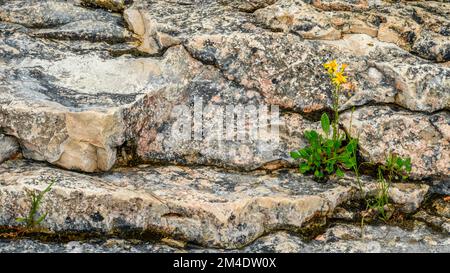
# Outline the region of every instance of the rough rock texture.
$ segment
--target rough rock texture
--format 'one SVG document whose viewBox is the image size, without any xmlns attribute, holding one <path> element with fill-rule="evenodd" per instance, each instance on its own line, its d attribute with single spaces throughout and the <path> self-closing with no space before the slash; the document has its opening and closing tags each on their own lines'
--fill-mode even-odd
<svg viewBox="0 0 450 273">
<path fill-rule="evenodd" d="M 251 245 L 246 248 L 247 251 L 254 252 L 271 252 L 294 253 L 387 253 L 391 252 L 398 253 L 437 252 L 444 253 L 450 251 L 450 241 L 448 236 L 435 232 L 428 228 L 423 224 L 417 223 L 412 230 L 406 230 L 399 227 L 391 226 L 374 226 L 366 225 L 361 236 L 362 231 L 360 226 L 351 224 L 337 224 L 329 228 L 323 233 L 310 242 L 306 242 L 294 235 L 282 232 L 261 238 Z"/>
<path fill-rule="evenodd" d="M 307 39 L 338 40 L 345 34 L 366 34 L 385 42 L 394 43 L 405 50 L 424 58 L 444 62 L 450 60 L 449 18 L 450 10 L 448 3 L 429 1 L 418 2 L 402 1 L 394 4 L 389 1 L 369 1 L 359 0 L 355 1 L 325 0 L 304 1 L 300 0 L 280 0 L 273 5 L 257 11 L 255 15 L 259 22 L 274 30 L 293 33 Z"/>
<path fill-rule="evenodd" d="M 16 139 L 12 137 L 7 136 L 0 134 L 0 163 L 1 163 L 15 156 L 19 153 L 19 146 Z"/>
<path fill-rule="evenodd" d="M 0 128 L 5 134 L 17 137 L 26 158 L 46 161 L 65 168 L 89 172 L 109 170 L 115 164 L 128 164 L 132 162 L 154 162 L 221 166 L 232 169 L 251 170 L 259 168 L 278 168 L 295 164 L 288 158 L 288 151 L 304 146 L 303 131 L 317 128 L 316 118 L 324 111 L 330 110 L 330 86 L 320 64 L 333 58 L 348 63 L 351 83 L 347 84 L 341 97 L 343 116 L 349 118 L 351 107 L 356 106 L 355 127 L 361 135 L 361 149 L 366 160 L 382 162 L 382 152 L 390 150 L 412 157 L 416 179 L 435 177 L 445 182 L 449 177 L 448 138 L 450 99 L 450 82 L 448 20 L 449 4 L 442 2 L 401 2 L 266 0 L 231 1 L 225 0 L 153 1 L 96 0 L 52 1 L 15 1 L 0 3 Z M 257 141 L 253 139 L 238 140 L 239 130 L 249 129 L 250 124 L 238 124 L 233 128 L 218 130 L 212 125 L 220 123 L 221 112 L 227 105 L 253 107 L 276 105 L 283 111 L 278 122 L 280 137 L 275 144 L 271 135 L 263 133 Z M 210 111 L 204 115 L 204 127 L 226 141 L 202 139 L 179 140 L 185 132 L 173 133 L 181 121 L 194 117 L 172 115 L 177 106 L 192 106 L 196 98 L 201 98 L 204 106 L 219 106 L 219 112 Z M 373 111 L 371 105 L 385 110 L 368 118 L 362 114 Z M 407 126 L 406 130 L 399 126 L 386 126 L 386 120 Z M 265 124 L 256 124 L 257 129 L 273 128 Z M 242 108 L 235 108 L 233 116 L 243 113 Z M 401 111 L 390 111 L 396 107 L 401 107 Z"/>
<path fill-rule="evenodd" d="M 81 0 L 81 4 L 83 4 L 89 6 L 104 8 L 113 11 L 119 12 L 124 10 L 126 6 L 132 3 L 134 1 L 130 0 Z"/>
<path fill-rule="evenodd" d="M 318 225 L 333 214 L 334 209 L 345 202 L 358 198 L 357 188 L 349 183 L 340 185 L 336 183 L 318 183 L 293 171 L 282 171 L 269 174 L 263 171 L 246 173 L 230 172 L 202 167 L 193 168 L 172 166 L 160 167 L 142 166 L 135 168 L 122 168 L 109 173 L 94 175 L 80 174 L 26 161 L 15 160 L 3 163 L 0 167 L 0 225 L 13 226 L 18 224 L 14 219 L 27 214 L 30 204 L 27 192 L 41 190 L 53 179 L 58 180 L 41 205 L 41 213 L 48 212 L 42 227 L 57 231 L 80 231 L 125 232 L 139 229 L 159 233 L 177 239 L 211 247 L 234 248 L 246 245 L 262 235 L 279 229 L 296 231 L 313 224 Z M 408 186 L 401 184 L 393 187 L 390 196 L 393 201 L 413 212 L 410 202 L 421 203 L 428 187 L 417 185 Z M 365 183 L 370 186 L 370 180 Z"/>
<path fill-rule="evenodd" d="M 41 209 L 49 213 L 42 226 L 54 231 L 125 232 L 144 230 L 169 236 L 166 243 L 173 239 L 209 247 L 244 248 L 235 251 L 316 252 L 407 251 L 448 252 L 449 224 L 448 201 L 433 201 L 431 208 L 419 209 L 428 194 L 448 195 L 450 181 L 450 4 L 446 1 L 280 0 L 20 0 L 0 1 L 0 225 L 17 225 L 16 218 L 27 214 L 30 205 L 27 192 L 43 189 L 52 177 L 58 178 L 54 188 L 46 197 Z M 353 222 L 356 214 L 342 207 L 344 203 L 360 198 L 354 178 L 348 175 L 343 180 L 320 184 L 285 167 L 294 167 L 298 163 L 289 158 L 289 152 L 305 145 L 304 130 L 320 129 L 319 115 L 331 110 L 331 86 L 321 64 L 332 59 L 348 64 L 348 80 L 340 97 L 341 125 L 352 137 L 358 137 L 362 160 L 383 164 L 388 152 L 412 159 L 412 177 L 417 184 L 392 184 L 388 197 L 399 211 L 442 232 L 437 234 L 419 223 L 408 231 L 392 226 L 367 226 L 366 239 L 361 239 L 356 226 L 344 224 L 333 225 L 311 242 L 278 230 L 296 232 L 324 225 L 327 219 Z M 17 249 L 43 251 L 178 251 L 160 243 L 130 246 L 129 242 L 112 240 L 100 244 L 92 242 L 47 245 L 25 240 L 13 241 Z M 376 194 L 377 184 L 372 178 L 363 177 L 363 189 L 370 197 Z M 33 161 L 10 160 L 20 153 Z M 34 161 L 44 161 L 62 168 L 85 173 L 72 172 Z"/>
<path fill-rule="evenodd" d="M 427 223 L 431 226 L 435 228 L 439 229 L 448 234 L 450 234 L 450 199 L 443 197 L 445 198 L 438 198 L 432 201 L 428 208 L 419 211 L 413 215 L 413 218 L 419 220 L 423 221 Z"/>
<path fill-rule="evenodd" d="M 0 252 L 3 253 L 167 253 L 180 252 L 176 249 L 162 244 L 130 241 L 117 239 L 84 241 L 73 241 L 66 243 L 44 243 L 39 241 L 27 239 L 21 240 L 0 240 Z"/>
<path fill-rule="evenodd" d="M 13 240 L 0 240 L 0 252 L 35 252 L 44 253 L 48 252 L 89 253 L 134 253 L 138 252 L 151 253 L 174 253 L 207 253 L 211 252 L 242 253 L 319 253 L 399 253 L 448 253 L 450 249 L 450 242 L 449 237 L 438 233 L 417 222 L 412 230 L 408 230 L 397 227 L 387 226 L 374 226 L 366 225 L 364 229 L 364 236 L 361 238 L 361 226 L 346 224 L 338 224 L 328 229 L 314 240 L 308 241 L 287 232 L 279 232 L 262 237 L 246 247 L 235 250 L 224 250 L 205 248 L 194 248 L 178 249 L 159 243 L 152 243 L 135 240 L 125 240 L 117 239 L 82 241 L 73 241 L 66 243 L 45 243 L 29 239 Z"/>
<path fill-rule="evenodd" d="M 299 228 L 314 218 L 326 217 L 339 203 L 350 198 L 354 189 L 333 184 L 321 185 L 300 175 L 289 173 L 282 173 L 278 175 L 226 173 L 205 168 L 165 167 L 145 167 L 125 170 L 97 176 L 90 176 L 63 171 L 38 164 L 28 164 L 9 161 L 2 165 L 0 175 L 0 201 L 2 205 L 0 213 L 0 225 L 14 225 L 17 216 L 26 214 L 30 204 L 27 199 L 26 190 L 42 190 L 52 177 L 58 177 L 58 181 L 40 208 L 48 213 L 44 226 L 56 231 L 71 230 L 87 231 L 94 230 L 104 231 L 141 229 L 154 231 L 202 245 L 232 248 L 245 245 L 263 234 L 272 230 L 288 228 L 293 229 Z"/>
<path fill-rule="evenodd" d="M 395 109 L 388 106 L 370 106 L 357 109 L 353 114 L 350 112 L 345 113 L 341 116 L 344 126 L 350 134 L 359 138 L 362 155 L 368 160 L 379 163 L 384 163 L 389 152 L 395 153 L 403 157 L 411 157 L 412 169 L 411 176 L 418 179 L 429 176 L 444 177 L 444 182 L 449 182 L 450 170 L 450 114 L 444 111 L 431 115 L 412 113 L 408 111 Z"/>
<path fill-rule="evenodd" d="M 312 252 L 322 252 L 326 253 L 331 252 L 372 252 L 376 253 L 383 252 L 400 252 L 404 253 L 427 252 L 438 252 L 445 253 L 450 250 L 450 241 L 449 237 L 443 234 L 432 231 L 427 226 L 422 223 L 415 223 L 414 227 L 409 230 L 394 226 L 374 226 L 366 225 L 362 231 L 361 226 L 346 224 L 339 224 L 328 229 L 323 235 L 319 235 L 312 243 L 312 248 L 307 246 L 304 248 L 308 249 Z"/>
</svg>

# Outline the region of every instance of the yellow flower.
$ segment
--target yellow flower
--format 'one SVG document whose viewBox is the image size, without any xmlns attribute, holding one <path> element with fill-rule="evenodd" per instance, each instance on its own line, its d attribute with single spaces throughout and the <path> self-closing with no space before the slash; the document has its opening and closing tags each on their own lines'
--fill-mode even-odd
<svg viewBox="0 0 450 273">
<path fill-rule="evenodd" d="M 336 74 L 335 72 L 334 78 L 332 80 L 335 85 L 340 85 L 347 82 L 347 76 L 345 76 L 344 77 L 343 72 L 337 72 Z"/>
<path fill-rule="evenodd" d="M 331 62 L 327 63 L 324 64 L 324 68 L 327 69 L 328 73 L 333 74 L 337 71 L 338 65 L 336 62 L 336 60 L 332 60 Z"/>
</svg>

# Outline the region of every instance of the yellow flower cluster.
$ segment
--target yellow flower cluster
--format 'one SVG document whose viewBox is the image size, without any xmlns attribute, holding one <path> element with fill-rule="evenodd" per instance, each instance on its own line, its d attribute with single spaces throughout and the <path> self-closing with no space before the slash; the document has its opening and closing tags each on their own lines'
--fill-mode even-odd
<svg viewBox="0 0 450 273">
<path fill-rule="evenodd" d="M 327 70 L 332 81 L 336 86 L 340 86 L 342 84 L 347 82 L 347 76 L 344 75 L 347 64 L 343 64 L 339 66 L 336 61 L 337 60 L 333 60 L 323 65 L 326 70 Z"/>
</svg>

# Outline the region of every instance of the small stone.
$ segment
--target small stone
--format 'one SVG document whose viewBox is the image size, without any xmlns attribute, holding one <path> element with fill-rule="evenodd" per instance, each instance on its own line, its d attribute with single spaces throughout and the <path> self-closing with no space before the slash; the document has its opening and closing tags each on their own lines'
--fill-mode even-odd
<svg viewBox="0 0 450 273">
<path fill-rule="evenodd" d="M 170 238 L 163 238 L 162 237 L 161 242 L 169 246 L 177 248 L 185 248 L 186 244 L 186 242 L 181 241 L 172 239 Z"/>
<path fill-rule="evenodd" d="M 18 155 L 19 153 L 19 145 L 16 139 L 12 137 L 3 135 L 4 134 L 0 134 L 0 163 L 1 163 Z"/>
<path fill-rule="evenodd" d="M 332 216 L 333 219 L 348 220 L 348 221 L 353 220 L 355 216 L 354 213 L 343 208 L 338 207 L 338 208 L 335 209 Z"/>
</svg>

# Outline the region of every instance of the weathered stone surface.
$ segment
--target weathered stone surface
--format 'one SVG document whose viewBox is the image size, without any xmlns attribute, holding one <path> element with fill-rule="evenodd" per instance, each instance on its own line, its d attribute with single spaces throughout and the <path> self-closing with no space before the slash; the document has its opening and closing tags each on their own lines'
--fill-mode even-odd
<svg viewBox="0 0 450 273">
<path fill-rule="evenodd" d="M 317 41 L 306 41 L 289 34 L 268 32 L 259 27 L 254 17 L 244 13 L 234 12 L 233 16 L 228 15 L 229 9 L 211 2 L 205 3 L 200 9 L 193 5 L 183 6 L 177 3 L 165 4 L 157 1 L 149 3 L 136 2 L 131 8 L 125 11 L 125 17 L 136 33 L 141 37 L 143 51 L 155 54 L 174 44 L 183 43 L 194 57 L 206 63 L 212 63 L 219 67 L 228 79 L 235 81 L 247 88 L 255 88 L 260 91 L 269 103 L 275 103 L 284 107 L 307 113 L 329 108 L 329 85 L 325 84 L 326 76 L 321 73 L 321 64 L 329 59 L 336 58 L 351 64 L 355 93 L 361 93 L 358 99 L 354 99 L 345 107 L 371 102 L 394 102 L 413 110 L 434 111 L 449 107 L 449 69 L 414 57 L 398 47 L 366 36 L 364 32 L 348 32 L 365 35 L 339 35 L 336 41 L 328 42 L 319 37 L 312 38 Z M 270 17 L 274 14 L 270 9 L 278 6 L 280 1 L 266 9 Z M 291 5 L 312 6 L 301 1 L 297 1 Z M 215 16 L 218 12 L 227 14 L 219 18 Z M 418 64 L 423 64 L 420 68 L 414 67 Z M 263 13 L 261 9 L 256 14 Z M 167 9 L 173 10 L 168 14 Z M 376 73 L 381 74 L 378 78 Z"/>
<path fill-rule="evenodd" d="M 19 153 L 19 145 L 16 139 L 12 137 L 3 135 L 4 134 L 0 134 L 0 163 L 1 163 L 11 158 Z"/>
<path fill-rule="evenodd" d="M 357 109 L 354 113 L 348 112 L 341 115 L 343 124 L 347 131 L 354 137 L 358 137 L 361 153 L 367 161 L 379 163 L 385 163 L 387 157 L 390 152 L 395 153 L 403 157 L 411 157 L 412 167 L 411 177 L 416 178 L 435 176 L 440 178 L 443 182 L 448 182 L 450 174 L 450 146 L 449 142 L 450 130 L 450 116 L 448 112 L 440 112 L 433 115 L 420 114 L 402 110 L 397 110 L 387 106 L 370 106 Z"/>
<path fill-rule="evenodd" d="M 258 9 L 266 7 L 276 2 L 276 0 L 219 0 L 217 1 L 224 5 L 230 6 L 239 10 L 245 11 L 248 12 L 253 12 L 257 10 Z"/>
<path fill-rule="evenodd" d="M 394 203 L 400 212 L 409 214 L 418 210 L 428 194 L 432 193 L 432 189 L 428 184 L 412 183 L 404 183 L 396 182 L 390 184 L 387 192 L 390 202 Z M 359 183 L 354 174 L 350 175 L 346 175 L 344 180 L 334 177 L 330 180 L 345 186 L 352 186 L 361 190 L 362 190 L 362 195 L 358 193 L 358 197 L 356 198 L 363 199 L 370 198 L 378 195 L 380 190 L 379 185 L 379 181 L 371 177 L 364 175 L 360 177 Z M 339 210 L 335 211 L 333 218 L 349 220 L 354 217 L 349 215 L 352 213 L 340 207 Z"/>
<path fill-rule="evenodd" d="M 445 217 L 450 219 L 450 200 L 448 200 L 449 199 L 444 197 L 440 198 L 434 199 L 431 205 L 432 209 L 433 209 L 435 214 L 439 216 Z"/>
<path fill-rule="evenodd" d="M 403 252 L 448 252 L 450 248 L 450 242 L 447 236 L 433 231 L 420 223 L 417 223 L 412 231 L 393 226 L 377 226 L 365 225 L 363 231 L 359 225 L 347 224 L 336 224 L 326 230 L 324 234 L 318 235 L 314 241 L 306 242 L 291 234 L 282 232 L 262 237 L 253 244 L 245 248 L 245 251 L 256 252 L 308 253 L 372 253 Z"/>
<path fill-rule="evenodd" d="M 433 200 L 422 209 L 412 216 L 413 218 L 424 222 L 433 227 L 441 230 L 449 235 L 450 235 L 450 201 L 444 196 L 439 196 Z"/>
<path fill-rule="evenodd" d="M 25 157 L 49 162 L 67 168 L 89 172 L 109 170 L 115 163 L 146 162 L 211 165 L 247 170 L 293 166 L 287 153 L 304 145 L 303 130 L 318 128 L 315 121 L 323 111 L 330 110 L 330 85 L 321 64 L 333 58 L 349 64 L 350 81 L 341 97 L 342 111 L 349 111 L 354 105 L 362 112 L 371 104 L 399 105 L 411 119 L 433 118 L 432 124 L 444 132 L 448 126 L 447 114 L 450 107 L 450 69 L 446 61 L 448 3 L 373 3 L 362 1 L 276 1 L 267 0 L 237 1 L 166 1 L 79 0 L 73 1 L 2 1 L 0 15 L 0 129 L 20 140 Z M 199 140 L 183 141 L 174 138 L 173 130 L 178 124 L 172 113 L 176 106 L 191 106 L 195 98 L 202 98 L 204 105 L 222 106 L 241 104 L 245 106 L 278 105 L 282 111 L 280 126 L 280 142 L 278 146 L 272 145 L 270 136 L 264 136 L 260 144 L 249 138 L 243 143 L 234 139 L 223 143 Z M 416 178 L 448 175 L 447 137 L 438 135 L 430 138 L 417 136 L 413 142 L 427 148 L 403 152 L 415 158 Z M 363 153 L 369 159 L 379 161 L 379 147 L 390 150 L 402 150 L 392 138 L 380 145 L 373 139 L 364 142 Z M 205 120 L 208 126 L 214 123 L 215 114 L 208 114 Z M 372 121 L 361 121 L 360 126 L 371 128 Z M 394 120 L 405 119 L 400 113 L 393 116 Z M 404 37 L 415 41 L 405 45 Z M 272 146 L 272 150 L 266 155 L 265 149 Z M 411 130 L 422 130 L 414 125 Z"/>
<path fill-rule="evenodd" d="M 420 211 L 414 215 L 413 214 L 413 218 L 424 222 L 436 228 L 442 229 L 443 231 L 447 233 L 447 235 L 450 235 L 450 218 L 448 217 L 442 217 L 430 214 L 425 211 Z"/>
<path fill-rule="evenodd" d="M 97 240 L 87 241 L 73 241 L 66 243 L 56 243 L 46 242 L 46 243 L 35 240 L 26 239 L 20 240 L 0 240 L 0 253 L 168 253 L 179 252 L 179 250 L 170 247 L 162 244 L 142 242 L 141 241 L 135 242 L 136 241 L 112 239 L 101 241 Z"/>
<path fill-rule="evenodd" d="M 242 86 L 259 90 L 268 103 L 274 104 L 306 114 L 331 108 L 330 94 L 331 86 L 321 64 L 330 59 L 337 59 L 350 65 L 349 69 L 351 85 L 345 85 L 341 100 L 343 110 L 355 106 L 373 103 L 394 103 L 411 110 L 429 112 L 450 108 L 450 69 L 443 66 L 429 63 L 407 53 L 396 46 L 381 42 L 366 35 L 347 35 L 337 41 L 317 41 L 303 40 L 290 34 L 274 33 L 257 34 L 253 33 L 235 33 L 227 35 L 205 35 L 192 38 L 186 46 L 195 58 L 217 65 L 228 79 L 238 82 Z"/>
<path fill-rule="evenodd" d="M 27 27 L 37 29 L 30 29 L 29 35 L 35 37 L 40 37 L 52 39 L 73 40 L 86 40 L 96 42 L 105 41 L 109 43 L 115 43 L 127 41 L 132 39 L 131 34 L 128 30 L 123 27 L 122 20 L 120 16 L 99 10 L 94 11 L 61 1 L 35 1 L 30 3 L 30 1 L 10 1 L 9 5 L 4 5 L 2 12 L 0 16 L 5 22 L 20 24 Z"/>
<path fill-rule="evenodd" d="M 176 253 L 224 253 L 325 253 L 397 253 L 401 252 L 416 253 L 446 253 L 450 251 L 450 242 L 447 236 L 436 232 L 418 222 L 412 231 L 393 226 L 375 226 L 365 225 L 363 238 L 361 235 L 361 227 L 356 225 L 338 224 L 328 229 L 323 235 L 319 235 L 316 239 L 308 242 L 297 236 L 286 232 L 279 232 L 262 237 L 251 244 L 241 249 L 231 250 L 204 248 L 194 248 L 178 249 L 163 244 L 133 240 L 110 239 L 106 240 L 93 240 L 85 242 L 72 241 L 67 243 L 45 243 L 35 240 L 24 239 L 18 240 L 0 240 L 0 252 L 34 252 L 45 253 L 49 252 L 90 253 Z"/>
<path fill-rule="evenodd" d="M 276 112 L 263 102 L 259 94 L 253 91 L 247 91 L 223 79 L 217 71 L 210 68 L 206 68 L 188 84 L 181 88 L 177 87 L 170 87 L 161 89 L 154 93 L 148 95 L 123 111 L 127 129 L 126 139 L 130 140 L 134 143 L 137 157 L 144 162 L 173 162 L 182 164 L 213 165 L 230 168 L 250 170 L 265 167 L 270 164 L 289 165 L 294 164 L 287 152 L 306 144 L 302 136 L 303 131 L 309 129 L 316 129 L 320 124 L 308 120 L 295 113 L 280 113 L 279 118 Z M 261 108 L 265 109 L 268 118 L 272 121 L 270 126 L 262 121 L 264 114 L 259 114 L 258 118 L 253 118 Z M 234 120 L 231 124 L 224 124 L 223 120 L 227 119 Z M 186 128 L 181 126 L 185 120 L 189 121 Z M 244 137 L 256 131 L 255 137 Z M 186 111 L 178 114 L 177 109 Z M 203 127 L 197 131 L 197 124 Z M 193 107 L 195 112 L 191 113 Z"/>
<path fill-rule="evenodd" d="M 130 0 L 81 0 L 81 3 L 85 5 L 91 6 L 104 8 L 112 11 L 116 11 L 119 12 L 124 10 L 126 6 L 132 3 L 134 1 Z"/>
<path fill-rule="evenodd" d="M 16 160 L 3 163 L 0 167 L 0 225 L 15 226 L 19 224 L 14 220 L 26 214 L 30 206 L 27 191 L 43 190 L 52 178 L 58 180 L 42 203 L 40 213 L 49 213 L 41 226 L 56 231 L 65 231 L 69 230 L 83 232 L 102 231 L 107 233 L 114 232 L 124 232 L 141 229 L 162 234 L 171 238 L 202 245 L 226 248 L 234 248 L 246 245 L 262 235 L 279 229 L 295 231 L 308 226 L 311 221 L 319 222 L 331 216 L 335 208 L 344 203 L 359 197 L 356 187 L 350 184 L 318 183 L 292 170 L 277 171 L 271 174 L 261 171 L 244 173 L 230 172 L 202 167 L 178 167 L 174 166 L 158 167 L 145 166 L 117 169 L 109 173 L 94 175 L 81 174 L 63 170 L 36 163 Z M 424 186 L 394 185 L 390 196 L 393 201 L 406 208 L 410 208 L 410 202 L 422 194 Z M 406 201 L 394 196 L 402 196 Z M 373 182 L 363 181 L 369 184 Z"/>
<path fill-rule="evenodd" d="M 395 226 L 375 226 L 365 225 L 363 229 L 357 225 L 339 224 L 330 228 L 321 236 L 312 241 L 310 249 L 314 252 L 372 252 L 376 253 L 383 252 L 446 252 L 450 251 L 450 239 L 444 234 L 438 233 L 431 230 L 421 223 L 416 223 L 412 230 L 403 229 Z"/>
<path fill-rule="evenodd" d="M 203 245 L 233 248 L 245 245 L 267 232 L 279 229 L 296 229 L 306 225 L 311 220 L 327 216 L 338 205 L 352 196 L 355 189 L 334 184 L 319 184 L 296 173 L 284 172 L 273 175 L 267 175 L 262 172 L 249 174 L 235 173 L 227 173 L 205 168 L 167 167 L 144 167 L 120 170 L 107 174 L 91 176 L 69 172 L 39 164 L 32 164 L 19 161 L 6 161 L 0 168 L 0 201 L 2 205 L 0 213 L 0 225 L 17 225 L 15 218 L 26 214 L 30 206 L 26 191 L 42 190 L 49 182 L 47 177 L 56 177 L 58 181 L 47 195 L 41 206 L 41 211 L 49 212 L 42 226 L 56 231 L 69 230 L 87 231 L 94 230 L 104 231 L 141 229 L 164 233 L 168 236 Z"/>
<path fill-rule="evenodd" d="M 419 209 L 426 195 L 429 191 L 429 185 L 416 185 L 412 184 L 396 183 L 394 187 L 389 187 L 389 196 L 395 204 L 401 205 L 401 210 L 406 213 L 410 213 L 415 211 Z"/>
<path fill-rule="evenodd" d="M 387 1 L 323 1 L 319 0 L 310 2 L 299 0 L 281 0 L 266 8 L 256 11 L 255 15 L 259 22 L 274 30 L 294 33 L 306 39 L 317 39 L 338 40 L 345 34 L 355 33 L 360 34 L 366 34 L 386 42 L 394 43 L 406 50 L 424 58 L 444 62 L 450 60 L 450 47 L 449 30 L 450 22 L 448 18 L 450 7 L 448 3 L 435 3 L 431 1 L 421 2 L 414 2 L 404 1 L 396 3 L 391 3 Z M 435 7 L 439 6 L 439 12 Z"/>
</svg>

